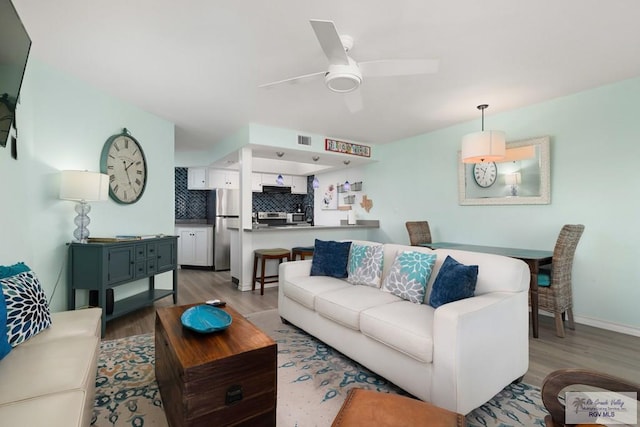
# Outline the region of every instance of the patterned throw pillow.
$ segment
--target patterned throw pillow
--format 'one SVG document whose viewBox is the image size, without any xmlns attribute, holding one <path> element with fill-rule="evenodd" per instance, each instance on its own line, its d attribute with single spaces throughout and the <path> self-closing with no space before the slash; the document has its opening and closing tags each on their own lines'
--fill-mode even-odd
<svg viewBox="0 0 640 427">
<path fill-rule="evenodd" d="M 451 257 L 447 256 L 434 282 L 428 304 L 435 308 L 447 303 L 471 297 L 474 295 L 477 280 L 478 270 L 478 265 L 467 265 L 461 264 Z"/>
<path fill-rule="evenodd" d="M 427 283 L 432 272 L 436 259 L 436 254 L 431 254 L 415 251 L 404 251 L 397 254 L 396 258 L 384 282 L 383 286 L 384 290 L 411 302 L 420 304 L 424 302 Z"/>
<path fill-rule="evenodd" d="M 14 347 L 47 328 L 51 325 L 51 318 L 46 296 L 34 272 L 26 271 L 10 277 L 1 279 L 2 290 L 6 304 L 7 316 L 8 342 Z"/>
<path fill-rule="evenodd" d="M 349 254 L 348 275 L 348 282 L 355 285 L 363 285 L 375 287 L 380 287 L 383 263 L 383 245 L 361 245 L 353 243 Z"/>
</svg>

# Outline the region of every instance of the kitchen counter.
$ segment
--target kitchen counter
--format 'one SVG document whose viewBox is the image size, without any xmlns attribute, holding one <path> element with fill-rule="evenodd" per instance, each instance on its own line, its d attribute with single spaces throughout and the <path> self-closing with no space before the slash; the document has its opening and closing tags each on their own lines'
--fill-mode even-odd
<svg viewBox="0 0 640 427">
<path fill-rule="evenodd" d="M 322 230 L 333 230 L 356 229 L 364 229 L 379 228 L 379 220 L 358 220 L 355 225 L 349 225 L 343 220 L 340 225 L 316 225 L 312 226 L 308 225 L 292 225 L 262 226 L 254 228 L 244 228 L 243 231 L 256 233 L 288 231 L 306 231 L 313 230 L 317 231 Z M 230 230 L 238 230 L 238 227 L 229 227 Z"/>
<path fill-rule="evenodd" d="M 285 248 L 289 249 L 298 246 L 313 246 L 316 239 L 327 241 L 332 240 L 374 240 L 379 227 L 379 220 L 357 220 L 356 225 L 348 225 L 346 220 L 342 220 L 339 225 L 322 225 L 310 226 L 290 225 L 270 226 L 262 228 L 252 228 L 240 229 L 236 227 L 231 229 L 231 271 L 232 281 L 238 284 L 238 289 L 244 291 L 251 291 L 254 259 L 254 251 L 258 249 L 277 248 Z M 265 276 L 278 274 L 278 262 L 271 262 L 266 265 L 266 272 Z M 279 285 L 275 282 L 264 286 L 265 288 Z"/>
</svg>

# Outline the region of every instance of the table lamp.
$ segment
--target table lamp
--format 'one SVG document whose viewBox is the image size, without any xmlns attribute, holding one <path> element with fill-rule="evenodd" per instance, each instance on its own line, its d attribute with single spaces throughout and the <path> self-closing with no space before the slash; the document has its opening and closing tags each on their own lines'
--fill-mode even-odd
<svg viewBox="0 0 640 427">
<path fill-rule="evenodd" d="M 77 214 L 74 221 L 77 227 L 73 234 L 76 242 L 87 243 L 90 234 L 88 228 L 90 221 L 88 214 L 92 207 L 86 202 L 95 201 L 102 201 L 107 200 L 108 194 L 108 184 L 109 180 L 108 175 L 96 172 L 72 170 L 66 170 L 61 172 L 61 177 L 59 198 L 65 200 L 70 200 L 78 202 L 75 207 Z"/>
<path fill-rule="evenodd" d="M 505 182 L 506 184 L 511 186 L 511 196 L 517 196 L 518 188 L 518 184 L 522 183 L 521 182 L 521 175 L 518 171 L 514 173 L 508 174 L 505 175 Z"/>
</svg>

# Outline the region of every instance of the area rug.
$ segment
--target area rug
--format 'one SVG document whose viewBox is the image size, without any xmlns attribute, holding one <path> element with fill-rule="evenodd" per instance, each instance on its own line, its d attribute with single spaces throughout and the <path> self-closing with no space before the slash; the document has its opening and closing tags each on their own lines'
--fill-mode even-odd
<svg viewBox="0 0 640 427">
<path fill-rule="evenodd" d="M 250 320 L 274 339 L 278 345 L 278 382 L 277 427 L 315 427 L 330 426 L 349 390 L 355 387 L 372 389 L 388 393 L 406 394 L 403 390 L 293 326 L 282 324 L 275 309 L 246 316 Z M 102 342 L 96 382 L 96 397 L 92 425 L 100 427 L 118 427 L 167 426 L 161 399 L 154 373 L 154 342 L 152 333 Z M 546 413 L 541 401 L 540 389 L 523 383 L 507 387 L 486 404 L 467 415 L 467 421 L 470 427 L 544 426 L 543 418 Z"/>
</svg>

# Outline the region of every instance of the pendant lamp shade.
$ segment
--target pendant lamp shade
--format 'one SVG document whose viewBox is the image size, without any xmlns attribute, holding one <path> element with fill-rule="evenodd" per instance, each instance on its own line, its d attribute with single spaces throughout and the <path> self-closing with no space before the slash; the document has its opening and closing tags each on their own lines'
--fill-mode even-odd
<svg viewBox="0 0 640 427">
<path fill-rule="evenodd" d="M 502 160 L 505 156 L 506 150 L 506 136 L 504 131 L 490 130 L 488 131 L 482 131 L 468 134 L 463 137 L 461 154 L 463 163 L 475 163 Z"/>
<path fill-rule="evenodd" d="M 482 131 L 464 135 L 462 142 L 461 157 L 463 163 L 477 163 L 493 161 L 499 161 L 505 157 L 506 149 L 506 134 L 502 131 L 492 130 L 484 131 L 484 110 L 488 108 L 488 104 L 483 104 L 476 107 L 482 112 Z"/>
</svg>

